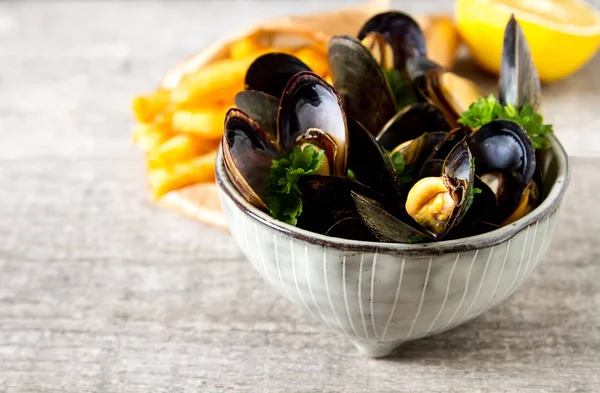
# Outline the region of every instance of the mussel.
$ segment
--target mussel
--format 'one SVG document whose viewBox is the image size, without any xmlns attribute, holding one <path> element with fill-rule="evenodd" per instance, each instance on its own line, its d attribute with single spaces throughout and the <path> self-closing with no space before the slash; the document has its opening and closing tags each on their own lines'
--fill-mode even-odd
<svg viewBox="0 0 600 393">
<path fill-rule="evenodd" d="M 368 37 L 374 33 L 379 33 L 385 38 L 391 47 L 394 57 L 394 67 L 401 72 L 405 71 L 407 58 L 419 57 L 426 56 L 426 48 L 424 35 L 415 20 L 408 15 L 400 12 L 391 11 L 383 13 L 374 16 L 365 23 L 358 34 L 358 39 L 363 41 Z"/>
<path fill-rule="evenodd" d="M 376 238 L 383 242 L 392 242 L 405 243 L 409 242 L 416 236 L 420 238 L 433 240 L 436 237 L 426 231 L 421 230 L 416 223 L 408 224 L 410 217 L 401 219 L 393 215 L 384 208 L 381 204 L 376 201 L 354 192 L 352 194 L 359 216 L 364 223 Z"/>
<path fill-rule="evenodd" d="M 365 35 L 361 42 L 371 53 L 373 57 L 385 72 L 395 67 L 393 49 L 383 34 L 376 32 L 370 32 Z"/>
<path fill-rule="evenodd" d="M 245 90 L 238 93 L 235 98 L 235 105 L 255 121 L 268 136 L 269 140 L 273 143 L 277 143 L 277 114 L 279 106 L 279 99 L 261 91 L 253 90 Z"/>
<path fill-rule="evenodd" d="M 391 206 L 399 205 L 401 201 L 401 188 L 396 174 L 390 159 L 383 148 L 375 139 L 362 125 L 351 118 L 348 118 L 348 128 L 350 144 L 348 166 L 353 172 L 358 180 L 375 190 L 387 196 L 387 199 L 391 202 Z"/>
<path fill-rule="evenodd" d="M 272 160 L 278 156 L 278 150 L 269 142 L 267 134 L 251 119 L 243 112 L 237 109 L 230 109 L 226 115 L 224 132 L 222 142 L 225 167 L 230 178 L 240 192 L 248 202 L 266 211 L 268 209 L 264 201 L 264 185 Z"/>
<path fill-rule="evenodd" d="M 415 139 L 426 133 L 440 131 L 450 131 L 450 126 L 446 121 L 442 112 L 436 107 L 427 103 L 418 103 L 408 106 L 400 111 L 390 119 L 377 136 L 377 140 L 386 150 L 391 151 L 398 147 L 402 143 Z"/>
<path fill-rule="evenodd" d="M 342 96 L 343 106 L 348 116 L 359 122 L 373 135 L 377 135 L 382 128 L 396 112 L 396 102 L 385 74 L 383 70 L 367 48 L 358 40 L 349 36 L 334 36 L 329 43 L 328 59 L 335 90 Z"/>
<path fill-rule="evenodd" d="M 445 120 L 449 123 L 451 127 L 459 127 L 458 121 L 462 113 L 468 109 L 471 103 L 477 101 L 483 94 L 479 87 L 473 82 L 441 67 L 436 67 L 427 61 L 422 61 L 416 64 L 426 68 L 424 71 L 414 70 L 413 81 L 423 99 L 435 106 L 443 113 Z"/>
<path fill-rule="evenodd" d="M 351 192 L 355 192 L 381 202 L 384 200 L 384 196 L 370 188 L 356 181 L 340 176 L 329 176 L 311 175 L 303 178 L 298 182 L 298 186 L 302 194 L 303 200 L 303 212 L 298 221 L 298 226 L 311 231 L 324 234 L 337 222 L 343 219 L 351 217 L 358 217 L 356 207 L 351 196 Z"/>
<path fill-rule="evenodd" d="M 522 185 L 527 185 L 532 178 L 536 167 L 536 158 L 533 144 L 526 131 L 517 123 L 506 120 L 495 120 L 483 126 L 475 133 L 470 136 L 469 145 L 475 159 L 476 171 L 479 176 L 492 172 L 500 172 L 516 178 Z"/>
<path fill-rule="evenodd" d="M 274 97 L 280 98 L 289 80 L 299 72 L 310 72 L 311 70 L 308 66 L 295 56 L 283 53 L 269 53 L 259 57 L 251 64 L 246 73 L 245 82 L 245 89 L 261 91 Z"/>
<path fill-rule="evenodd" d="M 475 162 L 475 171 L 485 185 L 491 189 L 496 199 L 497 217 L 499 222 L 504 221 L 517 207 L 525 189 L 531 182 L 536 169 L 536 157 L 533 145 L 525 130 L 517 123 L 505 120 L 495 120 L 483 126 L 469 138 L 469 143 Z"/>
<path fill-rule="evenodd" d="M 329 161 L 330 175 L 346 175 L 347 145 L 348 138 L 347 133 L 346 119 L 340 98 L 330 85 L 314 73 L 306 72 L 300 72 L 291 79 L 286 87 L 281 100 L 278 115 L 279 142 L 283 149 L 287 150 L 298 144 L 310 143 L 325 150 Z"/>
<path fill-rule="evenodd" d="M 534 110 L 538 111 L 541 103 L 541 83 L 531 55 L 530 50 L 521 28 L 512 15 L 505 30 L 499 84 L 499 91 L 500 102 L 504 104 L 510 104 L 516 108 L 520 108 L 524 105 L 528 105 L 532 106 Z"/>
<path fill-rule="evenodd" d="M 436 238 L 441 238 L 451 229 L 459 223 L 466 213 L 469 207 L 468 201 L 472 192 L 474 180 L 474 173 L 471 153 L 467 144 L 463 141 L 455 146 L 446 159 L 442 169 L 442 175 L 438 177 L 426 177 L 421 179 L 411 188 L 406 201 L 406 211 L 421 227 Z"/>
</svg>

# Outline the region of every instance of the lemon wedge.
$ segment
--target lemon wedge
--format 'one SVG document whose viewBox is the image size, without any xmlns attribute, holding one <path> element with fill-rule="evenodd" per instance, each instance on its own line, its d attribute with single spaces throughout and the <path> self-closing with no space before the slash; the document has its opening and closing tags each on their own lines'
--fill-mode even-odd
<svg viewBox="0 0 600 393">
<path fill-rule="evenodd" d="M 504 30 L 512 13 L 520 24 L 528 42 L 536 68 L 542 81 L 549 82 L 564 78 L 578 70 L 594 55 L 600 43 L 600 13 L 592 6 L 581 0 L 457 0 L 455 11 L 458 30 L 469 48 L 475 60 L 486 70 L 498 74 L 500 69 Z"/>
</svg>

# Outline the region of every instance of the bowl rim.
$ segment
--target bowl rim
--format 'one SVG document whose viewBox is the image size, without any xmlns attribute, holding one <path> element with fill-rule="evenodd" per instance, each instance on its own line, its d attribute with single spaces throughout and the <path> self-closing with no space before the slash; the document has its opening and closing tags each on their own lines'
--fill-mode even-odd
<svg viewBox="0 0 600 393">
<path fill-rule="evenodd" d="M 545 218 L 558 209 L 568 185 L 570 172 L 567 153 L 558 139 L 555 135 L 550 135 L 551 145 L 550 149 L 554 155 L 558 165 L 557 177 L 544 201 L 530 213 L 522 218 L 508 225 L 486 233 L 464 238 L 427 243 L 415 244 L 362 241 L 331 237 L 292 226 L 276 219 L 247 202 L 235 187 L 226 172 L 224 165 L 221 145 L 219 148 L 216 161 L 216 182 L 219 189 L 245 214 L 269 228 L 275 231 L 298 240 L 325 247 L 349 251 L 370 252 L 379 252 L 384 251 L 413 256 L 433 256 L 449 253 L 466 252 L 498 245 L 513 237 L 528 226 Z"/>
</svg>

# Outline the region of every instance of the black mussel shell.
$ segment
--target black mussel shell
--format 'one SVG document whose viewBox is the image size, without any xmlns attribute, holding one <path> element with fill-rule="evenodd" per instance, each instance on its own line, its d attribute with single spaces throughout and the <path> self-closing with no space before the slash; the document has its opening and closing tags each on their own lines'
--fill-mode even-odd
<svg viewBox="0 0 600 393">
<path fill-rule="evenodd" d="M 455 147 L 446 159 L 443 169 L 443 176 L 447 177 L 452 185 L 451 194 L 454 199 L 458 201 L 457 205 L 458 209 L 455 213 L 448 230 L 457 225 L 463 218 L 470 207 L 468 199 L 470 198 L 474 184 L 475 173 L 472 163 L 472 155 L 466 142 L 467 141 L 463 141 Z"/>
<path fill-rule="evenodd" d="M 446 139 L 447 132 L 428 132 L 423 134 L 419 137 L 410 141 L 405 142 L 397 147 L 392 151 L 393 153 L 398 152 L 402 153 L 406 164 L 411 165 L 415 168 L 421 168 L 433 150 L 438 144 Z"/>
<path fill-rule="evenodd" d="M 246 90 L 238 93 L 235 97 L 235 105 L 253 119 L 268 136 L 269 140 L 273 143 L 277 143 L 277 114 L 279 106 L 279 99 L 261 91 L 251 90 Z"/>
<path fill-rule="evenodd" d="M 269 142 L 266 133 L 252 120 L 243 112 L 237 109 L 230 109 L 226 115 L 225 124 L 225 129 L 222 141 L 222 148 L 226 170 L 230 178 L 238 190 L 248 202 L 261 209 L 267 210 L 264 200 L 264 188 L 265 180 L 272 162 L 278 155 L 276 148 Z"/>
<path fill-rule="evenodd" d="M 412 226 L 407 224 L 390 213 L 378 202 L 353 191 L 352 195 L 360 217 L 376 238 L 383 242 L 390 242 L 405 243 L 410 242 L 416 235 L 425 239 L 436 239 L 433 235 L 426 231 L 417 228 L 416 223 Z"/>
<path fill-rule="evenodd" d="M 543 184 L 541 174 L 538 166 L 532 179 L 524 189 L 514 206 L 510 215 L 503 220 L 502 225 L 507 225 L 525 216 L 538 206 L 542 198 L 543 192 Z"/>
<path fill-rule="evenodd" d="M 347 132 L 346 119 L 340 98 L 331 86 L 315 73 L 303 72 L 294 76 L 287 85 L 281 99 L 278 115 L 278 121 L 279 141 L 282 148 L 286 151 L 296 144 L 299 137 L 311 130 L 321 130 L 334 140 L 338 149 L 335 161 L 336 165 L 330 170 L 333 175 L 346 175 Z"/>
<path fill-rule="evenodd" d="M 383 128 L 377 136 L 377 140 L 386 150 L 391 151 L 404 142 L 418 138 L 424 133 L 428 132 L 445 131 L 449 131 L 451 126 L 446 122 L 443 114 L 434 106 L 427 103 L 417 103 L 408 106 L 393 116 Z"/>
<path fill-rule="evenodd" d="M 531 181 L 536 167 L 536 157 L 532 141 L 525 130 L 517 123 L 505 120 L 495 120 L 483 126 L 470 137 L 469 144 L 472 154 L 475 159 L 476 173 L 480 175 L 491 172 L 500 172 L 517 178 L 523 187 Z"/>
<path fill-rule="evenodd" d="M 414 19 L 404 13 L 391 11 L 379 14 L 374 16 L 365 23 L 358 34 L 359 41 L 364 39 L 367 34 L 371 32 L 377 32 L 383 34 L 393 48 L 395 63 L 395 68 L 400 71 L 404 71 L 406 67 L 406 60 L 415 57 L 426 56 L 426 48 L 425 39 L 419 26 Z"/>
<path fill-rule="evenodd" d="M 386 153 L 373 137 L 361 124 L 349 117 L 348 120 L 349 145 L 348 156 L 348 167 L 352 170 L 359 181 L 386 196 L 392 205 L 400 206 L 401 202 L 401 190 L 396 173 L 390 159 Z"/>
<path fill-rule="evenodd" d="M 453 149 L 470 134 L 470 130 L 466 127 L 459 127 L 461 128 L 456 128 L 447 133 L 446 137 L 443 141 L 438 143 L 433 149 L 427 161 L 439 159 L 441 160 L 445 160 Z"/>
<path fill-rule="evenodd" d="M 528 105 L 532 106 L 534 110 L 538 111 L 541 103 L 541 85 L 538 74 L 531 55 L 529 47 L 520 26 L 512 15 L 505 29 L 499 84 L 499 98 L 501 103 L 505 105 L 512 104 L 515 108 L 519 108 L 524 105 Z"/>
<path fill-rule="evenodd" d="M 442 175 L 443 168 L 444 164 L 444 160 L 440 159 L 432 159 L 425 162 L 421 168 L 419 172 L 417 180 L 426 177 L 438 177 Z"/>
<path fill-rule="evenodd" d="M 474 194 L 472 203 L 462 222 L 468 225 L 479 222 L 487 222 L 491 224 L 497 224 L 500 222 L 499 213 L 499 202 L 497 196 L 487 184 L 481 180 L 480 176 L 475 176 L 474 183 L 474 188 L 478 189 L 480 193 Z"/>
<path fill-rule="evenodd" d="M 345 218 L 358 216 L 355 204 L 351 196 L 351 192 L 357 192 L 368 196 L 379 201 L 383 200 L 383 195 L 358 182 L 344 177 L 311 175 L 301 178 L 297 184 L 302 194 L 303 206 L 303 211 L 298 220 L 298 227 L 323 234 L 337 222 Z"/>
<path fill-rule="evenodd" d="M 357 240 L 374 242 L 379 240 L 371 233 L 369 229 L 359 217 L 347 217 L 337 222 L 330 227 L 324 235 L 353 240 Z"/>
<path fill-rule="evenodd" d="M 489 217 L 487 221 L 495 223 L 500 223 L 512 213 L 516 207 L 522 194 L 524 187 L 514 176 L 500 172 L 489 172 L 477 177 L 484 183 L 478 188 L 491 191 L 496 203 L 496 209 L 492 212 L 488 213 Z M 476 198 L 480 199 L 478 194 Z"/>
<path fill-rule="evenodd" d="M 432 102 L 427 96 L 427 80 L 425 77 L 426 73 L 431 70 L 440 69 L 444 70 L 445 68 L 429 59 L 425 57 L 415 57 L 407 60 L 406 67 L 408 76 L 411 81 L 414 90 L 417 94 L 417 98 L 421 101 L 426 102 Z"/>
<path fill-rule="evenodd" d="M 269 53 L 259 57 L 251 64 L 246 73 L 245 80 L 245 89 L 261 91 L 275 97 L 280 98 L 289 80 L 295 75 L 300 72 L 311 71 L 311 69 L 297 57 L 283 53 Z"/>
<path fill-rule="evenodd" d="M 329 64 L 335 89 L 341 95 L 344 108 L 348 116 L 353 118 L 362 124 L 371 134 L 376 135 L 387 122 L 396 112 L 396 105 L 394 97 L 384 71 L 374 58 L 370 52 L 361 42 L 350 36 L 335 36 L 330 40 L 328 54 Z"/>
</svg>

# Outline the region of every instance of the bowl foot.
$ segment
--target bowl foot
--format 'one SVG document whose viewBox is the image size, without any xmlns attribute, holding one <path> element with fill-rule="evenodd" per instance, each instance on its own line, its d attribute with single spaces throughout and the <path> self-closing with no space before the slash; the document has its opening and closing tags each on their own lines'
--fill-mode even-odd
<svg viewBox="0 0 600 393">
<path fill-rule="evenodd" d="M 375 340 L 362 340 L 360 341 L 353 341 L 354 346 L 358 349 L 358 351 L 367 356 L 373 358 L 380 358 L 385 357 L 389 355 L 403 343 L 403 341 L 389 342 L 379 342 Z"/>
</svg>

